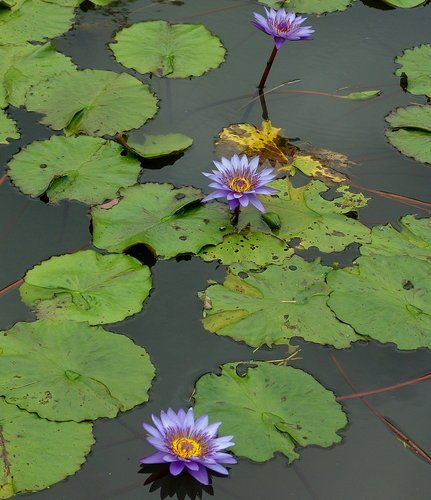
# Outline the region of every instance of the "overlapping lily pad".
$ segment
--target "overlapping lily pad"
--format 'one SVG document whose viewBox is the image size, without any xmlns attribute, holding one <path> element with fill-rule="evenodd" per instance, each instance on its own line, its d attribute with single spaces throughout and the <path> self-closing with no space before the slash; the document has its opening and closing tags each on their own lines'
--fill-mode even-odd
<svg viewBox="0 0 431 500">
<path fill-rule="evenodd" d="M 309 263 L 297 256 L 288 259 L 280 266 L 271 265 L 263 269 L 251 270 L 248 264 L 238 264 L 231 266 L 223 284 L 212 285 L 199 295 L 204 305 L 203 325 L 209 331 L 244 342 L 253 347 L 259 347 L 263 345 L 288 344 L 292 337 L 300 337 L 312 342 L 331 345 L 338 348 L 348 347 L 351 343 L 359 339 L 351 327 L 338 321 L 326 303 L 331 289 L 324 281 L 331 268 L 323 266 L 317 261 Z"/>
<path fill-rule="evenodd" d="M 10 5 L 11 9 L 0 6 L 0 45 L 7 45 L 11 43 L 20 44 L 29 41 L 44 41 L 50 38 L 56 37 L 69 30 L 72 25 L 74 17 L 74 6 L 70 6 L 62 5 L 61 2 L 54 2 L 50 0 L 22 0 L 12 5 Z"/>
<path fill-rule="evenodd" d="M 193 76 L 200 76 L 209 70 L 218 67 L 224 60 L 225 50 L 219 38 L 213 35 L 202 24 L 172 24 L 158 19 L 157 21 L 144 21 L 123 29 L 115 37 L 116 43 L 112 43 L 110 46 L 117 60 L 126 67 L 132 68 L 142 73 L 150 72 L 158 77 L 179 78 L 185 78 Z"/>
<path fill-rule="evenodd" d="M 4 111 L 0 109 L 0 144 L 9 144 L 9 139 L 18 139 L 20 136 L 15 121 L 8 117 Z"/>
<path fill-rule="evenodd" d="M 145 350 L 135 344 L 125 336 L 107 332 L 103 328 L 73 321 L 40 320 L 32 323 L 18 323 L 9 331 L 0 333 L 0 393 L 7 401 L 49 420 L 62 421 L 73 420 L 77 422 L 104 417 L 115 417 L 119 411 L 125 411 L 148 400 L 148 392 L 154 373 L 154 368 Z"/>
<path fill-rule="evenodd" d="M 140 127 L 145 121 L 154 116 L 157 110 L 157 99 L 150 91 L 148 86 L 128 74 L 97 70 L 85 70 L 67 74 L 63 74 L 41 83 L 31 88 L 27 95 L 26 106 L 28 110 L 37 112 L 46 115 L 40 122 L 47 125 L 56 130 L 64 130 L 66 134 L 72 135 L 81 133 L 98 136 L 115 134 L 116 132 Z"/>
<path fill-rule="evenodd" d="M 295 189 L 288 179 L 280 179 L 270 184 L 281 191 L 276 195 L 270 196 L 259 196 L 267 211 L 264 215 L 250 208 L 242 209 L 239 219 L 239 227 L 243 228 L 249 225 L 253 231 L 272 233 L 286 241 L 299 238 L 298 248 L 307 248 L 315 246 L 323 252 L 341 251 L 352 242 L 364 243 L 370 241 L 370 230 L 358 221 L 345 215 L 355 211 L 366 205 L 367 199 L 361 194 L 354 194 L 345 186 L 337 188 L 336 193 L 340 196 L 330 201 L 323 199 L 321 194 L 329 189 L 320 181 L 312 181 L 306 185 Z M 273 219 L 277 219 L 277 224 L 272 223 Z"/>
<path fill-rule="evenodd" d="M 300 13 L 317 14 L 321 14 L 329 12 L 340 11 L 345 10 L 354 0 L 259 0 L 259 2 L 272 8 L 277 9 L 283 6 L 286 10 Z"/>
<path fill-rule="evenodd" d="M 127 149 L 138 156 L 149 159 L 157 158 L 181 152 L 188 148 L 192 145 L 193 141 L 191 138 L 182 134 L 176 133 L 161 135 L 148 135 L 144 134 L 140 131 L 133 131 L 126 136 L 120 135 L 117 140 Z"/>
<path fill-rule="evenodd" d="M 221 375 L 211 374 L 205 375 L 197 381 L 194 397 L 196 414 L 208 414 L 211 421 L 221 421 L 221 434 L 234 436 L 235 445 L 233 450 L 236 455 L 246 457 L 257 462 L 261 462 L 271 459 L 276 452 L 282 452 L 290 462 L 300 457 L 296 448 L 312 445 L 328 447 L 341 441 L 341 437 L 337 434 L 347 423 L 347 418 L 332 392 L 326 389 L 309 374 L 301 370 L 284 366 L 275 366 L 269 363 L 251 361 L 249 365 L 238 363 L 230 363 L 223 365 Z"/>
<path fill-rule="evenodd" d="M 77 69 L 70 59 L 62 54 L 56 51 L 54 47 L 49 43 L 42 45 L 34 45 L 26 44 L 17 46 L 11 45 L 0 46 L 0 88 L 0 93 L 4 91 L 4 101 L 7 103 L 17 107 L 23 105 L 25 101 L 25 95 L 31 86 L 36 84 L 41 81 L 52 77 L 57 74 L 74 72 Z"/>
<path fill-rule="evenodd" d="M 112 141 L 86 136 L 73 137 L 53 136 L 48 140 L 34 142 L 14 156 L 9 165 L 9 175 L 15 185 L 26 194 L 36 197 L 46 193 L 50 201 L 55 202 L 65 199 L 74 199 L 90 204 L 101 203 L 105 200 L 114 198 L 120 188 L 135 184 L 141 167 L 138 160 L 129 156 L 121 156 L 122 147 Z"/>
<path fill-rule="evenodd" d="M 411 93 L 417 95 L 424 95 L 431 96 L 431 45 L 425 44 L 404 51 L 402 55 L 396 58 L 396 62 L 402 66 L 396 70 L 395 74 L 399 76 L 406 74 L 407 76 L 407 90 Z"/>
<path fill-rule="evenodd" d="M 328 274 L 327 281 L 332 290 L 328 304 L 338 317 L 352 326 L 359 334 L 370 337 L 383 343 L 388 342 L 395 343 L 399 349 L 415 349 L 421 347 L 431 348 L 431 263 L 409 256 L 388 256 L 376 255 L 359 257 L 356 267 L 336 270 Z"/>
<path fill-rule="evenodd" d="M 431 106 L 427 105 L 411 105 L 404 108 L 398 108 L 386 117 L 386 121 L 396 130 L 387 130 L 386 133 L 390 143 L 407 156 L 412 157 L 417 160 L 426 163 L 431 163 Z"/>
<path fill-rule="evenodd" d="M 192 187 L 175 188 L 170 184 L 147 183 L 124 189 L 121 193 L 122 198 L 118 204 L 108 210 L 96 206 L 92 211 L 94 232 L 93 237 L 95 246 L 114 252 L 120 252 L 137 243 L 148 245 L 159 257 L 168 258 L 185 253 L 197 253 L 206 245 L 220 243 L 225 235 L 233 231 L 230 221 L 230 213 L 226 205 L 216 202 L 202 204 L 198 201 L 204 196 L 200 191 Z"/>
<path fill-rule="evenodd" d="M 46 488 L 58 482 L 79 470 L 94 441 L 91 424 L 86 422 L 82 423 L 70 422 L 53 422 L 40 418 L 36 415 L 20 409 L 14 405 L 6 403 L 4 399 L 0 397 L 0 468 L 2 472 L 0 476 L 0 499 L 7 499 L 19 493 L 36 491 Z"/>
<path fill-rule="evenodd" d="M 86 321 L 91 324 L 101 324 L 117 322 L 141 310 L 152 286 L 150 269 L 133 258 L 125 255 L 102 255 L 90 249 L 48 259 L 27 272 L 24 278 L 24 283 L 20 288 L 21 299 L 29 306 L 35 309 L 38 318 L 61 319 L 80 321 Z"/>
<path fill-rule="evenodd" d="M 225 265 L 229 265 L 238 262 L 249 262 L 261 266 L 272 264 L 282 263 L 285 258 L 293 254 L 293 249 L 288 246 L 284 241 L 272 235 L 256 232 L 245 232 L 239 233 L 235 233 L 225 236 L 222 242 L 217 245 L 210 245 L 206 247 L 198 254 L 203 260 L 208 261 L 218 260 Z"/>
</svg>

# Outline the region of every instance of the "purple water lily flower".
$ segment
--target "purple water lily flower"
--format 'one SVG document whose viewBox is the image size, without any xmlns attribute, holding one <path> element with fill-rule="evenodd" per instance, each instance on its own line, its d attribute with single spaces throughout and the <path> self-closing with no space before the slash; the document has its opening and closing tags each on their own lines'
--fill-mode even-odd
<svg viewBox="0 0 431 500">
<path fill-rule="evenodd" d="M 233 445 L 232 436 L 217 437 L 217 431 L 222 422 L 218 422 L 208 425 L 208 414 L 195 419 L 192 407 L 187 412 L 181 409 L 176 414 L 170 407 L 167 412 L 161 411 L 160 419 L 152 415 L 154 426 L 143 423 L 143 427 L 149 433 L 148 442 L 158 450 L 155 454 L 141 460 L 140 464 L 170 463 L 170 474 L 177 476 L 184 470 L 202 484 L 207 485 L 209 481 L 207 468 L 221 474 L 228 475 L 228 471 L 223 465 L 237 464 L 237 460 L 231 454 L 220 451 Z"/>
<path fill-rule="evenodd" d="M 216 198 L 222 198 L 226 196 L 230 209 L 235 209 L 240 206 L 246 207 L 250 203 L 263 213 L 266 210 L 256 195 L 271 195 L 277 193 L 279 190 L 265 186 L 277 176 L 273 174 L 274 168 L 267 168 L 261 171 L 257 171 L 259 163 L 259 156 L 249 159 L 245 154 L 241 158 L 235 154 L 230 160 L 222 156 L 221 161 L 213 161 L 217 169 L 212 171 L 212 173 L 202 173 L 213 182 L 208 185 L 215 190 L 201 201 L 206 202 Z"/>
<path fill-rule="evenodd" d="M 267 18 L 257 13 L 254 13 L 254 20 L 252 24 L 259 29 L 272 36 L 273 36 L 276 47 L 278 50 L 286 40 L 291 40 L 295 41 L 302 40 L 308 40 L 312 39 L 311 35 L 314 31 L 311 26 L 301 26 L 307 18 L 299 16 L 291 12 L 287 12 L 282 8 L 276 11 L 272 9 L 269 10 L 265 8 Z"/>
</svg>

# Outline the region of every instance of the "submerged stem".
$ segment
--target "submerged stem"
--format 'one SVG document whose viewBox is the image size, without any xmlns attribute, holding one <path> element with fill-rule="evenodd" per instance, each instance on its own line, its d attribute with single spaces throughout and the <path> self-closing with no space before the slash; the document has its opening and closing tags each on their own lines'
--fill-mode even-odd
<svg viewBox="0 0 431 500">
<path fill-rule="evenodd" d="M 278 50 L 276 46 L 274 45 L 273 49 L 270 56 L 269 60 L 268 60 L 264 71 L 258 86 L 258 89 L 261 90 L 264 88 L 266 81 L 272 66 L 274 60 L 277 54 Z"/>
</svg>

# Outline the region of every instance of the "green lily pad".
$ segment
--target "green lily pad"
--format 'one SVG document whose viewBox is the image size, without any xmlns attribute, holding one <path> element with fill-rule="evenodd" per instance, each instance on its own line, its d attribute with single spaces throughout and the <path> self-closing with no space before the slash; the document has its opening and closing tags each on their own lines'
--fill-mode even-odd
<svg viewBox="0 0 431 500">
<path fill-rule="evenodd" d="M 354 0 L 259 0 L 260 3 L 272 8 L 277 9 L 281 7 L 285 8 L 286 11 L 311 14 L 321 14 L 329 12 L 340 11 L 347 9 Z"/>
<path fill-rule="evenodd" d="M 133 258 L 125 255 L 102 255 L 90 249 L 74 253 L 50 258 L 27 272 L 24 278 L 24 283 L 20 288 L 21 297 L 25 304 L 35 309 L 38 318 L 61 319 L 80 321 L 86 321 L 91 324 L 101 324 L 117 322 L 141 310 L 152 286 L 150 269 Z"/>
<path fill-rule="evenodd" d="M 361 335 L 370 337 L 382 343 L 389 342 L 396 344 L 399 349 L 415 349 L 421 347 L 431 348 L 431 263 L 409 256 L 376 256 L 360 256 L 355 267 L 333 271 L 327 275 L 328 284 L 332 289 L 328 304 L 340 320 L 349 324 Z"/>
<path fill-rule="evenodd" d="M 284 241 L 272 235 L 256 232 L 243 232 L 225 236 L 222 242 L 215 246 L 211 245 L 203 248 L 198 255 L 205 261 L 219 260 L 222 264 L 229 265 L 238 262 L 248 262 L 253 263 L 259 266 L 282 263 L 285 258 L 293 254 L 293 249 L 288 246 Z"/>
<path fill-rule="evenodd" d="M 431 96 L 431 45 L 425 44 L 404 51 L 402 55 L 396 58 L 394 61 L 402 66 L 396 70 L 395 74 L 399 76 L 406 74 L 407 76 L 407 90 L 411 93 L 417 95 L 424 95 Z"/>
<path fill-rule="evenodd" d="M 14 156 L 9 165 L 9 176 L 13 182 L 23 193 L 36 197 L 46 193 L 51 202 L 57 202 L 64 199 L 71 199 L 90 204 L 96 204 L 115 197 L 121 187 L 129 186 L 135 184 L 141 168 L 139 161 L 131 156 L 121 156 L 122 148 L 114 142 L 98 138 L 84 136 L 72 137 L 54 136 L 47 140 L 34 142 Z"/>
<path fill-rule="evenodd" d="M 9 139 L 18 139 L 20 136 L 15 121 L 8 117 L 4 111 L 0 109 L 0 144 L 9 144 Z"/>
<path fill-rule="evenodd" d="M 132 68 L 142 73 L 150 72 L 159 77 L 178 78 L 185 78 L 193 76 L 201 76 L 209 70 L 218 67 L 224 60 L 225 50 L 219 38 L 211 34 L 202 24 L 171 24 L 165 21 L 157 20 L 137 23 L 120 31 L 115 37 L 116 43 L 109 44 L 117 60 L 126 67 Z"/>
<path fill-rule="evenodd" d="M 192 146 L 193 140 L 183 134 L 149 135 L 144 134 L 140 131 L 133 131 L 126 136 L 120 136 L 118 141 L 126 148 L 136 155 L 148 159 L 157 158 L 181 152 Z"/>
<path fill-rule="evenodd" d="M 23 105 L 25 101 L 25 95 L 31 86 L 41 81 L 52 77 L 57 74 L 74 72 L 77 69 L 70 59 L 62 54 L 57 52 L 52 44 L 48 43 L 43 45 L 36 45 L 28 44 L 17 46 L 10 45 L 0 46 L 0 87 L 2 87 L 4 92 L 4 98 L 0 100 L 12 105 L 18 107 Z"/>
<path fill-rule="evenodd" d="M 104 417 L 115 417 L 119 411 L 125 411 L 148 400 L 148 393 L 155 371 L 147 353 L 125 336 L 105 331 L 102 327 L 91 327 L 86 322 L 42 320 L 31 323 L 18 323 L 10 330 L 0 333 L 0 393 L 7 401 L 49 420 L 62 421 L 72 420 L 77 422 Z"/>
<path fill-rule="evenodd" d="M 263 462 L 272 458 L 277 451 L 283 453 L 290 462 L 298 458 L 297 446 L 304 447 L 312 445 L 328 447 L 341 441 L 341 437 L 336 433 L 347 425 L 347 418 L 332 392 L 326 389 L 309 374 L 301 370 L 286 366 L 275 366 L 269 363 L 250 361 L 250 366 L 239 363 L 230 363 L 223 365 L 221 375 L 206 374 L 197 381 L 194 397 L 196 414 L 208 414 L 211 420 L 221 421 L 221 434 L 233 435 L 234 446 L 233 451 L 236 455 L 246 457 L 257 462 Z"/>
<path fill-rule="evenodd" d="M 346 95 L 337 95 L 338 98 L 353 100 L 363 100 L 368 99 L 379 96 L 381 94 L 381 90 L 366 90 L 368 91 L 364 91 L 352 92 Z"/>
<path fill-rule="evenodd" d="M 265 269 L 250 270 L 248 264 L 237 264 L 230 267 L 224 283 L 209 286 L 206 291 L 199 294 L 204 306 L 204 315 L 203 324 L 206 329 L 219 335 L 228 336 L 238 341 L 242 341 L 253 347 L 259 347 L 263 345 L 288 344 L 291 338 L 300 337 L 312 342 L 331 345 L 337 348 L 347 347 L 353 342 L 360 339 L 350 326 L 339 322 L 326 303 L 331 290 L 324 280 L 331 268 L 323 266 L 317 261 L 307 262 L 298 256 L 293 256 L 279 266 L 270 265 Z"/>
<path fill-rule="evenodd" d="M 122 190 L 120 194 L 122 198 L 118 204 L 108 210 L 97 206 L 92 209 L 94 246 L 113 252 L 120 252 L 135 244 L 141 243 L 150 247 L 156 255 L 162 258 L 170 258 L 183 253 L 197 253 L 206 245 L 220 243 L 225 235 L 233 231 L 230 221 L 230 213 L 226 205 L 216 202 L 202 204 L 198 201 L 204 196 L 200 191 L 192 187 L 175 188 L 170 184 L 145 183 Z"/>
<path fill-rule="evenodd" d="M 424 4 L 426 0 L 383 0 L 385 3 L 389 5 L 394 7 L 405 8 L 411 8 L 419 6 Z"/>
<path fill-rule="evenodd" d="M 288 179 L 279 179 L 269 185 L 281 191 L 276 195 L 270 196 L 259 196 L 266 209 L 266 213 L 262 214 L 250 207 L 241 210 L 238 224 L 241 229 L 249 225 L 252 231 L 271 233 L 287 241 L 297 238 L 301 240 L 297 248 L 307 248 L 315 246 L 323 252 L 332 252 L 341 251 L 352 242 L 366 243 L 370 238 L 370 230 L 358 221 L 345 215 L 366 205 L 367 199 L 361 194 L 352 194 L 345 185 L 340 187 L 335 192 L 341 196 L 331 201 L 326 200 L 319 195 L 329 189 L 322 181 L 312 181 L 306 185 L 295 189 Z M 273 222 L 274 217 L 278 222 Z"/>
<path fill-rule="evenodd" d="M 140 127 L 145 121 L 154 116 L 157 110 L 157 99 L 150 91 L 148 86 L 128 74 L 97 70 L 84 70 L 72 73 L 59 75 L 49 80 L 42 82 L 31 88 L 27 95 L 26 106 L 29 111 L 34 111 L 46 115 L 40 122 L 47 125 L 56 130 L 64 130 L 67 135 L 82 134 L 101 136 L 106 134 L 113 135 L 119 131 Z"/>
<path fill-rule="evenodd" d="M 405 155 L 425 163 L 431 163 L 431 106 L 413 105 L 404 108 L 398 108 L 386 117 L 386 121 L 397 130 L 387 130 L 386 135 L 390 143 Z"/>
<path fill-rule="evenodd" d="M 407 215 L 399 220 L 400 232 L 391 225 L 381 226 L 373 226 L 371 233 L 371 242 L 362 246 L 360 250 L 362 255 L 402 255 L 411 256 L 422 260 L 431 261 L 431 218 L 418 219 L 411 215 Z"/>
<path fill-rule="evenodd" d="M 36 415 L 20 409 L 14 405 L 8 404 L 0 397 L 0 469 L 2 473 L 0 477 L 0 499 L 6 499 L 12 497 L 16 494 L 41 490 L 54 484 L 75 473 L 81 467 L 94 442 L 91 423 L 61 422 L 53 422 L 40 418 Z"/>
<path fill-rule="evenodd" d="M 67 31 L 71 28 L 74 17 L 74 6 L 65 6 L 49 0 L 24 0 L 15 4 L 11 9 L 7 8 L 0 8 L 0 45 L 19 44 L 29 41 L 45 41 L 60 35 Z"/>
</svg>

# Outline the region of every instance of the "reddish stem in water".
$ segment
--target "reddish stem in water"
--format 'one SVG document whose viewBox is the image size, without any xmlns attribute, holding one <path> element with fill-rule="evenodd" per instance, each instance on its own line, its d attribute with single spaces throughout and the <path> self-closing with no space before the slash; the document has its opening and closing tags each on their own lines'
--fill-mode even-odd
<svg viewBox="0 0 431 500">
<path fill-rule="evenodd" d="M 274 46 L 269 59 L 267 62 L 265 69 L 258 86 L 258 89 L 261 90 L 264 88 L 266 81 L 272 66 L 274 60 L 277 54 L 278 50 L 276 46 L 274 44 Z"/>
</svg>

